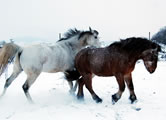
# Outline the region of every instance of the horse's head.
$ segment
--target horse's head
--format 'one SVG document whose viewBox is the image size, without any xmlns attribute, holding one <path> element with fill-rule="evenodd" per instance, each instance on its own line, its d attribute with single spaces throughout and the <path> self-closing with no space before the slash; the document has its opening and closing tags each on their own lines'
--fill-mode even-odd
<svg viewBox="0 0 166 120">
<path fill-rule="evenodd" d="M 98 46 L 96 47 L 100 46 L 99 38 L 98 37 L 98 33 L 99 35 L 98 31 L 94 30 L 92 30 L 89 26 L 89 31 L 87 31 L 80 33 L 79 37 L 79 41 L 80 39 L 82 41 L 82 45 L 85 46 Z"/>
<path fill-rule="evenodd" d="M 144 64 L 149 73 L 153 73 L 155 70 L 157 66 L 158 56 L 158 52 L 160 51 L 156 48 L 154 49 L 149 49 L 143 52 L 142 54 L 142 58 L 144 62 Z"/>
</svg>

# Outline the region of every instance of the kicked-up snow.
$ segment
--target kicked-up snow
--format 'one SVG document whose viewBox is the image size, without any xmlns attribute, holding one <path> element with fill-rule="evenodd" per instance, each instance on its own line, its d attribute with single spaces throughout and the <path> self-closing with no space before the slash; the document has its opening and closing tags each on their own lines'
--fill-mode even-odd
<svg viewBox="0 0 166 120">
<path fill-rule="evenodd" d="M 166 120 L 166 93 L 165 95 L 166 87 L 166 72 L 165 74 L 166 66 L 166 62 L 160 61 L 156 70 L 153 74 L 149 74 L 146 70 L 142 62 L 136 64 L 135 69 L 132 74 L 135 91 L 138 101 L 134 104 L 130 104 L 130 101 L 128 100 L 129 94 L 127 87 L 120 100 L 116 104 L 112 105 L 111 95 L 118 91 L 118 86 L 115 77 L 97 77 L 97 76 L 93 78 L 93 87 L 95 91 L 103 100 L 103 102 L 98 104 L 93 101 L 89 93 L 84 86 L 84 101 L 78 101 L 74 95 L 73 96 L 69 94 L 69 88 L 68 84 L 64 79 L 63 73 L 56 73 L 50 74 L 46 73 L 42 73 L 34 84 L 30 89 L 30 92 L 34 102 L 32 105 L 27 100 L 22 89 L 22 86 L 26 79 L 26 75 L 22 72 L 12 84 L 8 89 L 4 97 L 0 99 L 0 120 L 134 120 Z M 0 92 L 2 92 L 5 81 L 5 75 L 2 75 L 0 79 Z M 9 70 L 9 75 L 12 70 L 12 65 L 10 65 Z"/>
</svg>

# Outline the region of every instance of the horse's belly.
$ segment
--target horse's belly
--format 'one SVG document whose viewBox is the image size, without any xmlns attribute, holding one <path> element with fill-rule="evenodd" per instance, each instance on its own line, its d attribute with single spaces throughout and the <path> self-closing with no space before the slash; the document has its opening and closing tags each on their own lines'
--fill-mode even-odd
<svg viewBox="0 0 166 120">
<path fill-rule="evenodd" d="M 109 72 L 93 72 L 95 75 L 103 77 L 114 76 L 113 73 Z"/>
<path fill-rule="evenodd" d="M 51 67 L 44 65 L 42 69 L 42 72 L 46 72 L 51 73 L 60 72 L 60 69 L 58 69 L 55 67 L 51 66 Z"/>
<path fill-rule="evenodd" d="M 58 72 L 64 72 L 72 67 L 70 66 L 72 65 L 69 65 L 65 63 L 60 62 L 58 63 L 51 64 L 49 63 L 45 63 L 43 66 L 43 67 L 42 71 L 45 72 L 53 73 Z"/>
<path fill-rule="evenodd" d="M 101 64 L 98 64 L 91 66 L 92 73 L 93 73 L 98 76 L 104 76 L 102 77 L 113 76 L 114 75 L 113 68 L 108 65 Z"/>
</svg>

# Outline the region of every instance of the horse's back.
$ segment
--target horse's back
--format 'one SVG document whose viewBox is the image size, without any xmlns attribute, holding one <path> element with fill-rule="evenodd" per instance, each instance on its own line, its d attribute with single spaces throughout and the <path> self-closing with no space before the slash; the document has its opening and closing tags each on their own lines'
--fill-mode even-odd
<svg viewBox="0 0 166 120">
<path fill-rule="evenodd" d="M 87 73 L 93 73 L 97 75 L 100 75 L 100 72 L 104 70 L 103 69 L 104 67 L 109 67 L 107 66 L 106 66 L 105 61 L 105 57 L 107 56 L 107 52 L 108 52 L 106 49 L 102 48 L 88 48 L 81 50 L 77 55 L 75 60 L 76 66 L 76 68 L 80 71 L 78 72 Z"/>
<path fill-rule="evenodd" d="M 21 55 L 20 58 L 21 65 L 26 72 L 27 69 L 31 69 L 32 71 L 32 68 L 41 72 L 57 72 L 62 71 L 68 66 L 66 65 L 67 61 L 69 61 L 67 56 L 69 56 L 66 50 L 64 50 L 64 48 L 58 45 L 39 44 L 38 44 L 34 45 L 32 45 L 30 46 L 24 47 Z"/>
<path fill-rule="evenodd" d="M 76 66 L 76 67 L 78 70 L 80 72 L 84 74 L 90 73 L 94 73 L 95 75 L 102 76 L 112 76 L 116 74 L 118 72 L 119 74 L 119 72 L 123 73 L 127 68 L 126 67 L 128 59 L 123 52 L 119 52 L 119 49 L 114 49 L 116 48 L 110 49 L 107 47 L 104 48 L 87 48 L 80 51 L 77 55 L 75 60 Z M 125 59 L 122 59 L 123 58 Z M 121 69 L 122 68 L 124 69 Z"/>
<path fill-rule="evenodd" d="M 20 61 L 21 65 L 25 71 L 28 69 L 32 69 L 32 68 L 37 70 L 44 71 L 42 70 L 43 68 L 43 64 L 45 64 L 48 60 L 48 55 L 49 57 L 52 53 L 51 51 L 48 47 L 38 44 L 34 45 L 32 45 L 30 46 L 24 47 L 20 57 Z"/>
</svg>

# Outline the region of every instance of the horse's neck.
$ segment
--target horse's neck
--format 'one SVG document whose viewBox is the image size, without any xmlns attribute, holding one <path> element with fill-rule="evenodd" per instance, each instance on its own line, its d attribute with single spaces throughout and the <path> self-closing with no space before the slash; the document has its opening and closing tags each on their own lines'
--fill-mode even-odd
<svg viewBox="0 0 166 120">
<path fill-rule="evenodd" d="M 63 43 L 61 43 L 69 49 L 72 50 L 75 54 L 83 48 L 84 46 L 81 45 L 81 41 L 77 39 L 77 35 L 76 37 L 70 38 L 70 40 L 63 41 Z"/>
<path fill-rule="evenodd" d="M 128 59 L 129 57 L 129 62 L 132 66 L 132 63 L 134 67 L 136 63 L 136 62 L 141 59 L 139 54 L 133 54 L 129 55 Z"/>
<path fill-rule="evenodd" d="M 75 41 L 77 42 L 67 42 L 66 45 L 68 46 L 70 50 L 72 50 L 74 54 L 78 54 L 76 53 L 79 52 L 82 48 L 82 47 L 79 42 L 80 41 Z"/>
<path fill-rule="evenodd" d="M 131 66 L 135 66 L 136 62 L 140 59 L 140 54 L 139 53 L 135 53 L 134 51 L 134 54 L 131 50 L 131 53 L 121 50 L 121 48 L 117 48 L 115 45 L 115 47 L 111 46 L 106 47 L 107 51 L 108 49 L 110 53 L 115 53 L 113 52 L 118 53 L 119 53 L 123 55 L 123 57 L 124 55 L 126 59 L 127 57 L 128 62 Z"/>
</svg>

